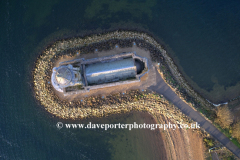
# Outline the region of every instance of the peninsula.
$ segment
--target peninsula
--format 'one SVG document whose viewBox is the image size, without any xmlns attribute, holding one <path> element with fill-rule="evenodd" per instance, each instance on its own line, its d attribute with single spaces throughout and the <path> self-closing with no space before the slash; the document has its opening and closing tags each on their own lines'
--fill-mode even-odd
<svg viewBox="0 0 240 160">
<path fill-rule="evenodd" d="M 157 75 L 159 74 L 163 77 L 165 81 L 178 96 L 192 107 L 200 105 L 210 109 L 212 105 L 193 90 L 181 75 L 173 61 L 159 43 L 152 37 L 145 33 L 134 32 L 130 31 L 117 31 L 107 33 L 89 36 L 81 38 L 81 37 L 57 41 L 46 49 L 37 60 L 33 74 L 34 87 L 37 98 L 47 111 L 62 118 L 69 118 L 73 119 L 80 118 L 85 118 L 93 116 L 104 116 L 113 113 L 120 113 L 124 111 L 118 106 L 117 111 L 106 109 L 100 104 L 98 108 L 87 103 L 94 104 L 94 96 L 105 98 L 114 94 L 121 93 L 132 90 L 140 90 L 138 91 L 152 90 L 150 88 L 157 84 Z M 124 109 L 128 112 L 133 109 Z M 136 110 L 147 110 L 140 107 L 141 108 Z"/>
<path fill-rule="evenodd" d="M 102 117 L 110 114 L 125 113 L 132 111 L 146 111 L 154 116 L 161 114 L 170 119 L 175 123 L 182 124 L 180 123 L 189 124 L 194 121 L 198 122 L 204 129 L 236 155 L 240 158 L 240 150 L 223 134 L 209 121 L 208 116 L 210 115 L 200 113 L 196 110 L 206 110 L 209 114 L 213 113 L 214 106 L 192 89 L 178 70 L 174 62 L 160 44 L 152 37 L 149 34 L 130 31 L 116 31 L 102 34 L 80 37 L 57 41 L 45 49 L 36 62 L 33 77 L 35 96 L 48 112 L 58 117 L 65 119 L 82 119 L 90 117 Z M 173 104 L 171 106 L 170 100 Z"/>
</svg>

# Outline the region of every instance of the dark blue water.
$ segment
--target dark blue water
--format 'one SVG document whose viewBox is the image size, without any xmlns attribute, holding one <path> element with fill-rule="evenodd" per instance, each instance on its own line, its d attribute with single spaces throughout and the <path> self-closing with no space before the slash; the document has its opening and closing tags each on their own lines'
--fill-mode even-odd
<svg viewBox="0 0 240 160">
<path fill-rule="evenodd" d="M 240 31 L 240 13 L 239 9 L 240 3 L 239 1 L 194 1 L 188 1 L 173 3 L 166 1 L 156 7 L 156 18 L 154 18 L 154 30 L 156 30 L 159 36 L 172 50 L 173 55 L 177 57 L 180 68 L 185 74 L 189 80 L 193 81 L 197 84 L 199 88 L 203 89 L 207 92 L 211 92 L 204 94 L 216 101 L 231 99 L 240 94 L 239 89 L 231 92 L 227 92 L 228 87 L 235 86 L 240 81 L 240 55 L 239 51 L 240 47 L 240 37 L 239 39 Z M 218 96 L 219 94 L 223 96 Z"/>
<path fill-rule="evenodd" d="M 34 61 L 42 48 L 48 43 L 59 37 L 64 37 L 68 35 L 75 35 L 98 30 L 100 31 L 113 28 L 140 28 L 149 31 L 165 44 L 170 54 L 174 57 L 181 70 L 187 78 L 201 92 L 208 96 L 221 95 L 216 100 L 234 98 L 240 94 L 237 85 L 240 79 L 240 1 L 199 1 L 190 0 L 180 1 L 129 0 L 117 1 L 104 0 L 80 1 L 49 1 L 45 0 L 37 1 L 13 1 L 2 0 L 0 4 L 0 52 L 1 56 L 0 63 L 0 157 L 4 159 L 110 159 L 114 151 L 109 149 L 113 147 L 108 141 L 113 141 L 118 134 L 126 134 L 122 131 L 103 132 L 96 130 L 80 130 L 76 131 L 56 129 L 55 125 L 59 120 L 50 116 L 38 105 L 33 96 L 31 88 L 31 72 Z M 115 119 L 104 120 L 109 123 Z M 229 87 L 233 88 L 230 92 Z"/>
</svg>

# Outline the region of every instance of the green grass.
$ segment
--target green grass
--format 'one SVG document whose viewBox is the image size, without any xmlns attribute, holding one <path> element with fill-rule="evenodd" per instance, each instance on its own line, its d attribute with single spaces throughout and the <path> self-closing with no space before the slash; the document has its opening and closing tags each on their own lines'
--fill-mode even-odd
<svg viewBox="0 0 240 160">
<path fill-rule="evenodd" d="M 233 137 L 232 136 L 230 132 L 229 134 L 229 129 L 224 129 L 219 125 L 215 123 L 214 124 L 223 134 L 229 138 Z M 236 138 L 232 138 L 231 142 L 235 144 L 238 148 L 240 148 L 240 144 L 238 140 Z"/>
<path fill-rule="evenodd" d="M 206 108 L 202 107 L 197 109 L 199 110 L 198 111 L 206 116 L 209 120 L 213 120 L 212 116 L 213 114 L 211 110 L 207 110 Z"/>
<path fill-rule="evenodd" d="M 231 141 L 239 148 L 240 148 L 240 144 L 236 138 L 233 138 Z"/>
</svg>

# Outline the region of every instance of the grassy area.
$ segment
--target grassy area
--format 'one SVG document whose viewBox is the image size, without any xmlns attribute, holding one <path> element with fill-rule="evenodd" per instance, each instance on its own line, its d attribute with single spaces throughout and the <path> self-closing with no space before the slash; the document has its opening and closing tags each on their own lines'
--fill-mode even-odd
<svg viewBox="0 0 240 160">
<path fill-rule="evenodd" d="M 224 129 L 219 125 L 215 123 L 213 123 L 223 134 L 229 138 L 230 138 L 231 142 L 235 144 L 238 148 L 240 148 L 240 144 L 238 140 L 236 138 L 232 138 L 232 136 L 230 132 L 230 129 Z"/>
<path fill-rule="evenodd" d="M 214 120 L 213 115 L 213 111 L 209 110 L 205 109 L 207 108 L 202 107 L 201 108 L 197 108 L 198 111 L 206 116 L 209 120 L 213 121 Z"/>
<path fill-rule="evenodd" d="M 232 141 L 238 148 L 240 148 L 240 144 L 236 138 L 232 138 L 231 142 Z"/>
</svg>

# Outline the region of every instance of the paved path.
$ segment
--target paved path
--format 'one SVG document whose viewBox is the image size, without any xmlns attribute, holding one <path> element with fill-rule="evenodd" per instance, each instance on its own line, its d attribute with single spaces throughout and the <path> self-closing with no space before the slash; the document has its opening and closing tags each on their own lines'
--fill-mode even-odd
<svg viewBox="0 0 240 160">
<path fill-rule="evenodd" d="M 198 112 L 194 110 L 188 105 L 179 98 L 175 93 L 164 81 L 158 72 L 156 71 L 157 72 L 156 77 L 157 84 L 153 86 L 149 87 L 149 89 L 163 95 L 166 99 L 170 101 L 181 110 L 181 111 L 192 119 L 200 124 L 200 127 L 204 128 L 209 134 L 220 142 L 227 148 L 231 151 L 238 157 L 240 158 L 240 149 L 234 144 L 221 132 L 212 124 L 208 121 Z"/>
</svg>

